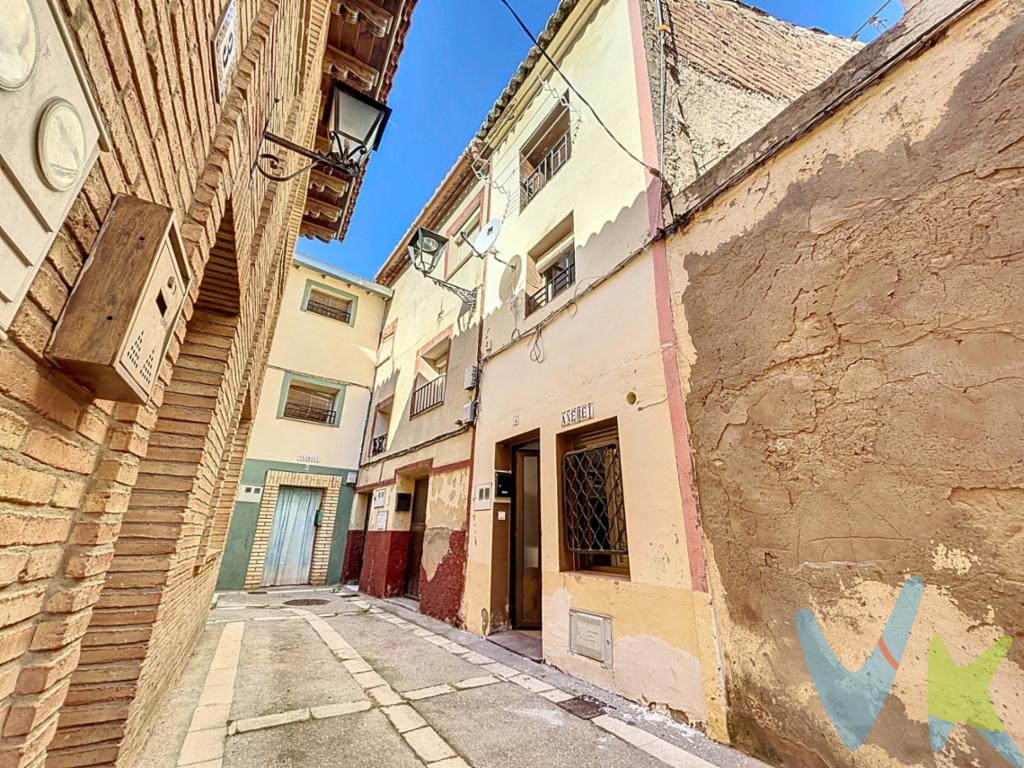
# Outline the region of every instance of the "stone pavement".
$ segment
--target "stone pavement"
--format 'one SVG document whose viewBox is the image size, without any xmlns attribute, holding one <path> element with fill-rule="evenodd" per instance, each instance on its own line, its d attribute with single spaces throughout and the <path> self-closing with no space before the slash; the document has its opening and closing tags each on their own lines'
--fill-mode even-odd
<svg viewBox="0 0 1024 768">
<path fill-rule="evenodd" d="M 764 768 L 762 763 L 711 742 L 700 733 L 550 668 L 513 654 L 492 643 L 423 616 L 393 602 L 372 600 L 345 590 L 298 588 L 254 593 L 221 593 L 183 678 L 166 699 L 138 764 L 139 768 L 317 768 L 336 765 L 348 768 L 671 768 Z"/>
</svg>

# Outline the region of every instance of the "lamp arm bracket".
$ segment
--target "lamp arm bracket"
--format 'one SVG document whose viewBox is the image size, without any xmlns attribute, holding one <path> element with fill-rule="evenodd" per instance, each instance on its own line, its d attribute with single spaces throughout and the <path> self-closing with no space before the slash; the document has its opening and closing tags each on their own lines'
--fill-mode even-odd
<svg viewBox="0 0 1024 768">
<path fill-rule="evenodd" d="M 339 160 L 331 156 L 307 148 L 269 131 L 269 120 L 262 134 L 250 175 L 251 179 L 258 172 L 273 182 L 283 182 L 290 181 L 313 167 L 320 165 L 339 173 L 349 180 L 358 174 L 358 167 L 349 160 Z M 300 155 L 310 160 L 308 164 L 291 174 L 283 175 L 276 173 L 283 167 L 283 160 L 278 154 L 263 151 L 266 143 L 273 144 L 283 149 Z M 262 167 L 261 162 L 267 162 L 270 167 L 270 173 Z"/>
<path fill-rule="evenodd" d="M 477 291 L 460 287 L 432 276 L 428 276 L 431 281 L 438 286 L 446 289 L 457 295 L 463 302 L 471 307 L 475 307 L 477 300 Z"/>
</svg>

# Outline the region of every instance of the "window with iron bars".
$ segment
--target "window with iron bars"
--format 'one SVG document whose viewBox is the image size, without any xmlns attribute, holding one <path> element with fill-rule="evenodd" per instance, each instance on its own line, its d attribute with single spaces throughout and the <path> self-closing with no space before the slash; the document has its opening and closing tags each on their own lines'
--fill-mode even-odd
<svg viewBox="0 0 1024 768">
<path fill-rule="evenodd" d="M 574 284 L 576 275 L 575 264 L 575 247 L 571 242 L 568 249 L 561 254 L 556 261 L 541 274 L 544 284 L 536 291 L 526 297 L 526 314 L 528 315 L 543 307 L 566 289 Z"/>
<path fill-rule="evenodd" d="M 351 322 L 352 301 L 343 297 L 330 294 L 324 291 L 311 289 L 306 304 L 307 311 L 347 323 Z"/>
<path fill-rule="evenodd" d="M 584 446 L 565 452 L 562 461 L 563 509 L 566 546 L 572 556 L 572 569 L 579 571 L 605 571 L 629 576 L 628 544 L 619 446 L 617 441 L 595 445 L 585 435 L 575 442 Z"/>
<path fill-rule="evenodd" d="M 335 408 L 335 403 L 338 393 L 300 385 L 294 383 L 289 386 L 287 396 L 282 415 L 287 418 L 332 425 L 336 422 L 337 414 Z"/>
<path fill-rule="evenodd" d="M 527 205 L 570 159 L 572 152 L 572 144 L 570 114 L 568 107 L 559 104 L 526 143 L 520 154 L 521 161 L 520 178 L 520 210 L 524 209 Z"/>
</svg>

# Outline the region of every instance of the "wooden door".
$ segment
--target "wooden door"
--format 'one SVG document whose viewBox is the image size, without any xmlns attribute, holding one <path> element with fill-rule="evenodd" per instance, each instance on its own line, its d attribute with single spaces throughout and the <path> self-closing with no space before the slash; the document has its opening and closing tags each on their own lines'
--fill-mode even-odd
<svg viewBox="0 0 1024 768">
<path fill-rule="evenodd" d="M 420 576 L 426 525 L 426 514 L 429 489 L 429 478 L 424 477 L 416 480 L 413 495 L 408 555 L 407 560 L 405 592 L 408 597 L 419 600 L 420 592 Z"/>
<path fill-rule="evenodd" d="M 542 622 L 541 606 L 542 598 L 540 491 L 539 464 L 539 451 L 527 449 L 516 449 L 514 467 L 515 477 L 513 507 L 513 627 L 527 629 L 540 629 Z"/>
</svg>

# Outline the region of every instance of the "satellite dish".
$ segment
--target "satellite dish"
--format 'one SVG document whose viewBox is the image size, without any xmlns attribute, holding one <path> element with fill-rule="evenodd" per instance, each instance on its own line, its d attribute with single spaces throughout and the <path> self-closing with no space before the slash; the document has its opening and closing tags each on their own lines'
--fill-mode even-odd
<svg viewBox="0 0 1024 768">
<path fill-rule="evenodd" d="M 502 226 L 502 222 L 500 218 L 495 218 L 488 223 L 478 234 L 475 239 L 473 246 L 476 252 L 482 255 L 487 253 L 495 244 L 500 234 Z"/>
</svg>

